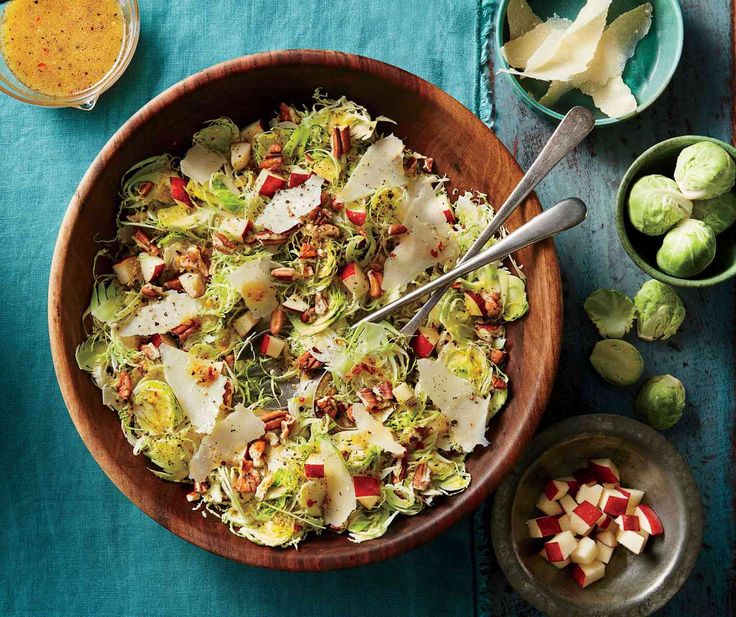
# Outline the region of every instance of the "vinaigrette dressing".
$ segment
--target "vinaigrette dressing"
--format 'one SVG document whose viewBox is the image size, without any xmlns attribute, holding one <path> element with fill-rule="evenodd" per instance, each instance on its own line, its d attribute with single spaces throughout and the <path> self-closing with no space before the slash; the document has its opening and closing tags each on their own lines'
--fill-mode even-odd
<svg viewBox="0 0 736 617">
<path fill-rule="evenodd" d="M 8 67 L 21 82 L 34 91 L 51 96 L 68 96 L 82 91 L 98 83 L 114 65 L 123 45 L 124 31 L 123 13 L 118 0 L 11 0 L 4 12 L 0 26 L 0 48 Z"/>
</svg>

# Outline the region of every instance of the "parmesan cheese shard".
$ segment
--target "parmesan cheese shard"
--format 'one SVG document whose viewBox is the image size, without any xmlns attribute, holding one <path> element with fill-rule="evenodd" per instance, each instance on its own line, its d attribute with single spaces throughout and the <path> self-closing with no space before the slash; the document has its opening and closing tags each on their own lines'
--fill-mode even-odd
<svg viewBox="0 0 736 617">
<path fill-rule="evenodd" d="M 206 148 L 198 144 L 195 144 L 181 161 L 181 171 L 186 176 L 201 184 L 208 184 L 212 175 L 218 171 L 226 162 L 225 158 L 221 155 Z"/>
<path fill-rule="evenodd" d="M 255 224 L 276 233 L 282 233 L 294 227 L 300 223 L 300 219 L 319 206 L 321 201 L 321 190 L 323 179 L 313 174 L 304 184 L 277 192 L 259 216 L 255 219 Z"/>
<path fill-rule="evenodd" d="M 165 333 L 195 316 L 199 313 L 200 306 L 197 300 L 184 293 L 170 291 L 165 294 L 163 298 L 152 301 L 138 309 L 132 316 L 120 324 L 118 334 L 123 337 L 136 336 L 145 336 L 155 334 Z"/>
<path fill-rule="evenodd" d="M 222 364 L 203 360 L 191 354 L 168 345 L 161 345 L 160 350 L 166 381 L 172 389 L 183 411 L 196 431 L 200 433 L 209 434 L 213 429 L 222 404 L 227 380 L 222 374 Z"/>
<path fill-rule="evenodd" d="M 592 97 L 595 105 L 604 113 L 610 117 L 621 117 L 635 112 L 637 108 L 637 102 L 628 85 L 624 82 L 621 73 L 602 86 L 586 84 L 583 91 Z"/>
<path fill-rule="evenodd" d="M 485 446 L 490 443 L 485 439 L 486 423 L 489 399 L 476 396 L 470 382 L 455 375 L 447 368 L 441 360 L 419 359 L 417 363 L 419 375 L 418 387 L 429 396 L 432 401 L 447 419 L 449 424 L 449 439 L 443 442 L 442 437 L 438 442 L 441 448 L 458 447 L 465 452 L 470 452 L 478 445 Z"/>
<path fill-rule="evenodd" d="M 511 40 L 516 39 L 522 36 L 533 29 L 541 23 L 541 20 L 533 11 L 526 0 L 510 0 L 507 7 L 506 14 Z"/>
<path fill-rule="evenodd" d="M 404 454 L 405 448 L 395 441 L 390 429 L 374 418 L 366 409 L 364 405 L 358 404 L 352 404 L 352 413 L 358 430 L 367 433 L 369 442 L 379 447 L 383 450 L 397 456 Z"/>
<path fill-rule="evenodd" d="M 402 141 L 393 134 L 377 141 L 368 148 L 356 166 L 346 184 L 338 196 L 338 200 L 346 204 L 370 195 L 382 186 L 391 187 L 397 187 L 405 185 L 408 181 L 403 168 L 403 157 L 404 145 Z"/>
<path fill-rule="evenodd" d="M 228 416 L 218 421 L 210 434 L 205 436 L 191 459 L 189 467 L 189 477 L 196 481 L 201 482 L 205 481 L 210 472 L 222 464 L 234 464 L 238 462 L 248 444 L 265 433 L 265 424 L 240 403 Z"/>
<path fill-rule="evenodd" d="M 323 519 L 326 525 L 336 528 L 343 528 L 349 516 L 356 507 L 356 498 L 353 480 L 341 455 L 328 440 L 321 440 L 319 444 L 319 453 L 324 465 L 324 478 L 326 485 L 326 497 L 323 507 Z"/>
<path fill-rule="evenodd" d="M 271 314 L 278 306 L 276 291 L 270 272 L 274 265 L 270 258 L 264 257 L 249 261 L 230 273 L 228 281 L 241 295 L 246 305 L 257 319 Z"/>
<path fill-rule="evenodd" d="M 539 24 L 531 30 L 518 38 L 511 40 L 501 48 L 501 52 L 509 65 L 517 69 L 524 69 L 530 59 L 542 45 L 553 45 L 562 35 L 571 22 L 565 18 L 552 18 Z"/>
<path fill-rule="evenodd" d="M 445 217 L 446 203 L 436 195 L 430 177 L 423 176 L 413 180 L 409 185 L 405 204 L 403 208 L 403 223 L 408 231 L 401 236 L 401 241 L 394 249 L 385 263 L 382 289 L 387 291 L 396 289 L 410 282 L 427 269 L 437 264 L 457 256 L 457 246 L 452 237 L 452 229 Z"/>
</svg>

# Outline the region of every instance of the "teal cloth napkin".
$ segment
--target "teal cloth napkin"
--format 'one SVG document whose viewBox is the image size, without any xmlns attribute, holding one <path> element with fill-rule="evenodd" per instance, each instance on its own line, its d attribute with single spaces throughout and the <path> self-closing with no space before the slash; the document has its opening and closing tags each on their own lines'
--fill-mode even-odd
<svg viewBox="0 0 736 617">
<path fill-rule="evenodd" d="M 46 318 L 48 272 L 57 230 L 76 185 L 101 147 L 131 114 L 166 87 L 207 66 L 240 55 L 271 49 L 304 47 L 346 50 L 387 61 L 433 81 L 474 111 L 489 115 L 479 66 L 491 3 L 480 0 L 364 0 L 198 1 L 141 0 L 142 34 L 137 54 L 125 75 L 92 112 L 32 108 L 5 97 L 0 99 L 0 323 L 3 360 L 0 375 L 4 402 L 0 427 L 0 484 L 4 503 L 0 511 L 0 614 L 11 616 L 158 616 L 207 614 L 276 617 L 284 615 L 466 616 L 475 613 L 475 571 L 471 521 L 463 522 L 428 545 L 383 564 L 337 573 L 293 574 L 262 570 L 229 562 L 179 540 L 145 516 L 112 485 L 83 446 L 67 414 L 55 380 L 49 351 Z"/>
</svg>

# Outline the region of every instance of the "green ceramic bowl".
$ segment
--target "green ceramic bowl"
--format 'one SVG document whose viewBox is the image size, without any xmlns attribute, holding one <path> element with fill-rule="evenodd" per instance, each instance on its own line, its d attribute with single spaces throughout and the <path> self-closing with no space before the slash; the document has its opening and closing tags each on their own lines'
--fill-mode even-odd
<svg viewBox="0 0 736 617">
<path fill-rule="evenodd" d="M 629 220 L 627 209 L 629 193 L 632 186 L 640 177 L 651 174 L 661 174 L 669 177 L 673 177 L 677 157 L 684 148 L 700 141 L 710 141 L 721 146 L 736 160 L 736 148 L 717 139 L 699 136 L 680 136 L 662 142 L 650 148 L 637 158 L 627 171 L 619 187 L 615 208 L 615 222 L 624 249 L 635 263 L 651 277 L 674 286 L 687 287 L 706 287 L 718 284 L 736 276 L 736 224 L 717 236 L 717 247 L 715 259 L 703 272 L 693 278 L 681 278 L 670 276 L 659 269 L 656 262 L 656 252 L 661 246 L 663 237 L 653 237 L 645 235 L 635 229 Z"/>
<path fill-rule="evenodd" d="M 634 56 L 628 61 L 623 76 L 626 83 L 631 89 L 638 103 L 636 111 L 626 116 L 611 118 L 601 113 L 594 105 L 591 98 L 575 89 L 563 97 L 552 108 L 541 105 L 538 100 L 546 91 L 548 83 L 504 74 L 513 84 L 514 90 L 524 103 L 537 112 L 558 120 L 562 119 L 567 111 L 574 106 L 581 105 L 594 112 L 597 126 L 614 124 L 635 116 L 652 104 L 666 88 L 674 74 L 680 60 L 683 44 L 683 17 L 678 0 L 648 0 L 653 5 L 653 19 L 650 31 L 637 47 Z M 586 0 L 529 0 L 529 4 L 540 18 L 545 19 L 556 14 L 561 17 L 574 18 L 584 4 Z M 510 0 L 501 0 L 496 16 L 495 26 L 497 51 L 508 41 L 509 34 L 506 17 L 506 11 Z M 646 0 L 613 0 L 608 16 L 609 23 L 619 15 L 644 3 Z M 499 52 L 496 67 L 510 68 Z"/>
</svg>

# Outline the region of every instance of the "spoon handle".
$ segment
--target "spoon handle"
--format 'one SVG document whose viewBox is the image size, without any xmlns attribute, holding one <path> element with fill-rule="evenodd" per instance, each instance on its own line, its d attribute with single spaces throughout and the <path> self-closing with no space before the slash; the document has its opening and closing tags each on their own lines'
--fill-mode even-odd
<svg viewBox="0 0 736 617">
<path fill-rule="evenodd" d="M 578 106 L 570 110 L 554 132 L 536 159 L 485 229 L 478 237 L 459 262 L 462 263 L 479 253 L 510 216 L 548 173 L 590 133 L 594 126 L 594 117 L 588 109 Z M 439 288 L 400 331 L 404 334 L 411 337 L 426 318 L 448 288 Z"/>
</svg>

